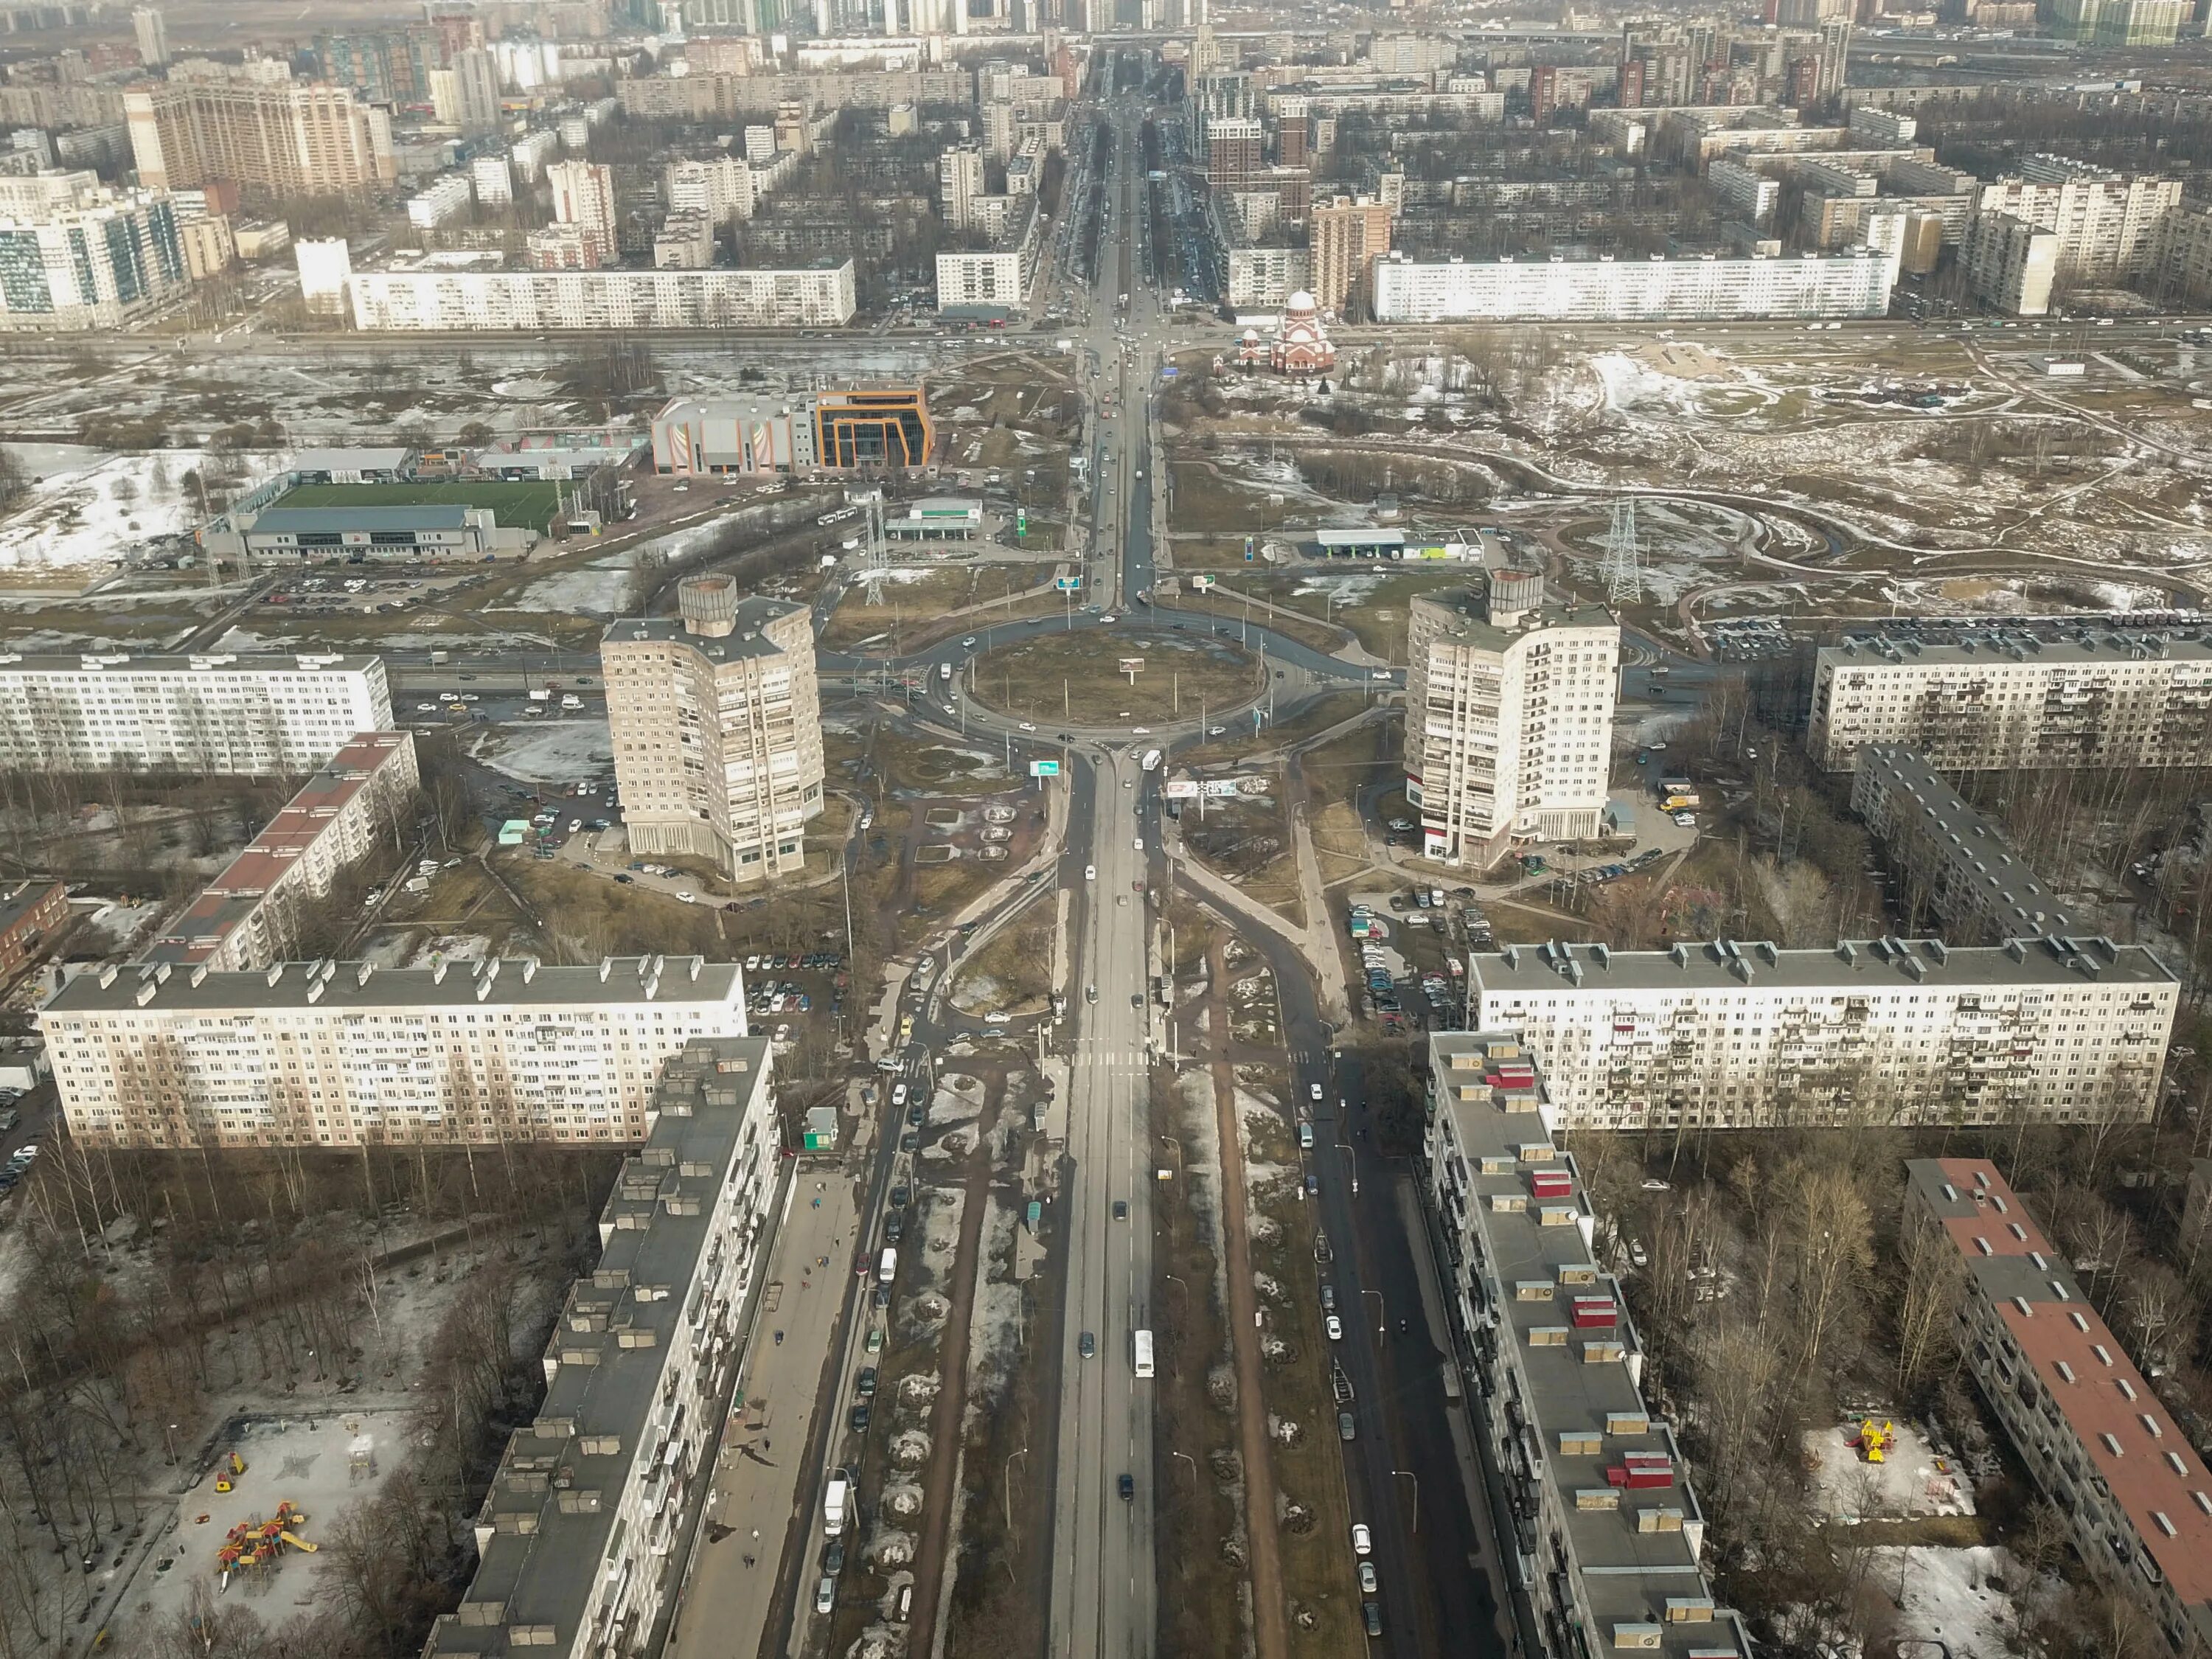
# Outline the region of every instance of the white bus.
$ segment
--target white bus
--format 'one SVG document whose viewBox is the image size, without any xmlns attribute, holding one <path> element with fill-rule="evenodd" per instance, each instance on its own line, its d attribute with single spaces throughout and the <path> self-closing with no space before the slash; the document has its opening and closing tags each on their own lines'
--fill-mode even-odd
<svg viewBox="0 0 2212 1659">
<path fill-rule="evenodd" d="M 1133 1352 L 1134 1376 L 1140 1379 L 1154 1376 L 1154 1358 L 1152 1332 L 1146 1328 L 1139 1328 L 1133 1332 Z"/>
</svg>

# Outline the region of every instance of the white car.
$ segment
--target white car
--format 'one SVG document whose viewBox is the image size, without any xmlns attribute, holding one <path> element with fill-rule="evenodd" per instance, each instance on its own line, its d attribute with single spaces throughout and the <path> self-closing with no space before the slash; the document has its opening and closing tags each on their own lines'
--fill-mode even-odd
<svg viewBox="0 0 2212 1659">
<path fill-rule="evenodd" d="M 1354 1523 L 1351 1528 L 1352 1545 L 1356 1557 L 1364 1558 L 1371 1553 L 1371 1535 L 1369 1527 L 1364 1523 Z"/>
<path fill-rule="evenodd" d="M 1098 619 L 1103 623 L 1112 623 L 1117 620 L 1116 616 L 1112 613 L 1104 613 Z"/>
<path fill-rule="evenodd" d="M 1133 839 L 1133 849 L 1140 853 L 1145 850 L 1145 843 L 1140 836 Z"/>
<path fill-rule="evenodd" d="M 675 896 L 682 902 L 688 904 L 695 904 L 698 902 L 696 894 L 689 890 L 679 890 Z"/>
<path fill-rule="evenodd" d="M 1019 724 L 1018 729 L 1025 732 L 1034 732 L 1038 729 L 1034 723 L 1024 721 Z"/>
<path fill-rule="evenodd" d="M 985 1023 L 994 1025 L 1007 1024 L 1010 1016 L 1003 1011 L 993 1011 L 985 1016 Z"/>
<path fill-rule="evenodd" d="M 1673 821 L 1678 827 L 1694 830 L 1697 826 L 1697 820 L 1693 812 L 1681 811 L 1674 815 Z"/>
<path fill-rule="evenodd" d="M 961 642 L 963 648 L 973 648 L 977 643 L 976 637 L 970 635 L 963 638 Z"/>
<path fill-rule="evenodd" d="M 904 1107 L 908 1097 L 909 1085 L 902 1081 L 894 1085 L 891 1103 L 895 1108 Z"/>
<path fill-rule="evenodd" d="M 1377 1594 L 1377 1576 L 1373 1562 L 1364 1560 L 1358 1564 L 1358 1581 L 1362 1594 L 1370 1595 Z"/>
<path fill-rule="evenodd" d="M 1310 1084 L 1310 1098 L 1316 1103 L 1321 1103 L 1323 1098 L 1323 1093 L 1322 1086 L 1317 1083 Z"/>
<path fill-rule="evenodd" d="M 1086 865 L 1085 872 L 1085 878 L 1086 881 L 1095 881 L 1097 876 L 1096 865 Z"/>
<path fill-rule="evenodd" d="M 434 714 L 438 712 L 438 705 L 428 702 L 421 702 L 415 707 L 417 713 Z"/>
<path fill-rule="evenodd" d="M 1336 1315 L 1329 1315 L 1325 1321 L 1325 1327 L 1328 1338 L 1332 1341 L 1340 1341 L 1343 1334 L 1341 1322 Z"/>
</svg>

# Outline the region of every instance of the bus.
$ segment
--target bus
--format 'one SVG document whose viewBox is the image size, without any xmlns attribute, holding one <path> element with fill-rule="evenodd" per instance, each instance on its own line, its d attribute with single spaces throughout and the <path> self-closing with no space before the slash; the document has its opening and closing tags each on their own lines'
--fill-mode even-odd
<svg viewBox="0 0 2212 1659">
<path fill-rule="evenodd" d="M 1133 1353 L 1134 1374 L 1139 1380 L 1154 1376 L 1154 1355 L 1152 1334 L 1148 1328 L 1139 1328 L 1133 1332 Z"/>
</svg>

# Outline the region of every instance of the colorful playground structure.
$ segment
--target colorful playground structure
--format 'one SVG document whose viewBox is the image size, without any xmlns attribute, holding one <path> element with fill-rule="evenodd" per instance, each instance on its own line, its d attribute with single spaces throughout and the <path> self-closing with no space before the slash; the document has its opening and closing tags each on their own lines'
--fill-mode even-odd
<svg viewBox="0 0 2212 1659">
<path fill-rule="evenodd" d="M 221 1589 L 226 1589 L 234 1572 L 259 1577 L 273 1573 L 282 1559 L 286 1547 L 308 1553 L 315 1553 L 319 1546 L 298 1536 L 293 1529 L 307 1522 L 308 1516 L 289 1500 L 279 1503 L 273 1516 L 266 1520 L 255 1516 L 232 1527 L 216 1556 Z M 234 1472 L 243 1473 L 242 1462 Z"/>
<path fill-rule="evenodd" d="M 1878 1424 L 1869 1418 L 1862 1420 L 1855 1443 L 1863 1461 L 1872 1465 L 1885 1462 L 1887 1451 L 1896 1437 L 1893 1421 L 1887 1420 Z"/>
</svg>

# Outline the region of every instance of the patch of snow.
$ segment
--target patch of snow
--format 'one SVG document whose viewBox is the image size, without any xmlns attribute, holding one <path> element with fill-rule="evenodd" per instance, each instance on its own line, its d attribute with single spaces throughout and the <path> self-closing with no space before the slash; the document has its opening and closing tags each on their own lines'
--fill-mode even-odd
<svg viewBox="0 0 2212 1659">
<path fill-rule="evenodd" d="M 611 764 L 611 741 L 607 720 L 586 719 L 496 725 L 483 729 L 471 740 L 471 757 L 504 775 L 525 782 L 573 781 L 595 774 Z"/>
</svg>

